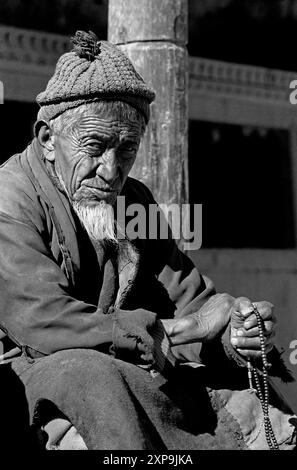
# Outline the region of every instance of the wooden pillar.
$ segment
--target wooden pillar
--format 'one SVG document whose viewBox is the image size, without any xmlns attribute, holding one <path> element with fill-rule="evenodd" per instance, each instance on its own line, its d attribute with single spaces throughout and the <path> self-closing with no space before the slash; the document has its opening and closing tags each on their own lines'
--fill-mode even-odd
<svg viewBox="0 0 297 470">
<path fill-rule="evenodd" d="M 144 182 L 152 190 L 156 200 L 161 203 L 183 203 L 188 201 L 188 189 L 187 160 L 188 152 L 188 54 L 186 48 L 188 32 L 188 21 L 187 0 L 109 0 L 108 39 L 113 43 L 118 44 L 131 60 L 137 70 L 148 84 L 156 91 L 156 100 L 151 106 L 151 119 L 140 149 L 133 171 L 132 176 Z"/>
</svg>

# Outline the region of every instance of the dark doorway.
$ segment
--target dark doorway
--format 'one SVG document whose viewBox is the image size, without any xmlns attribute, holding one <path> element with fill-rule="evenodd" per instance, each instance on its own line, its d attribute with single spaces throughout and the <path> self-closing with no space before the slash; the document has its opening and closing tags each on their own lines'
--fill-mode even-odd
<svg viewBox="0 0 297 470">
<path fill-rule="evenodd" d="M 203 247 L 264 248 L 293 248 L 295 244 L 291 164 L 289 150 L 289 136 L 288 131 L 195 121 L 191 121 L 189 133 L 189 176 L 190 203 L 203 203 Z"/>
<path fill-rule="evenodd" d="M 26 103 L 11 101 L 5 101 L 4 104 L 0 105 L 0 118 L 1 140 L 1 150 L 0 163 L 2 163 L 15 153 L 22 152 L 32 139 L 33 135 L 33 127 L 39 107 L 34 103 Z"/>
</svg>

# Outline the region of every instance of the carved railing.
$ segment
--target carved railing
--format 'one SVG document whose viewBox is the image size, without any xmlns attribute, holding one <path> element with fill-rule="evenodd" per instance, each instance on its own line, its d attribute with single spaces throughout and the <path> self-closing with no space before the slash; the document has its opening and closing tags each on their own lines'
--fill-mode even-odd
<svg viewBox="0 0 297 470">
<path fill-rule="evenodd" d="M 44 65 L 50 66 L 55 64 L 58 57 L 69 49 L 69 38 L 65 36 L 16 28 L 4 26 L 0 26 L 0 60 L 39 65 L 43 66 Z"/>
<path fill-rule="evenodd" d="M 208 92 L 229 95 L 241 95 L 242 97 L 277 101 L 281 101 L 287 104 L 290 103 L 288 99 L 290 92 L 289 86 L 292 80 L 297 79 L 297 73 L 263 68 L 251 66 L 224 62 L 196 57 L 191 57 L 189 63 L 189 85 L 191 90 L 196 90 L 200 92 Z"/>
</svg>

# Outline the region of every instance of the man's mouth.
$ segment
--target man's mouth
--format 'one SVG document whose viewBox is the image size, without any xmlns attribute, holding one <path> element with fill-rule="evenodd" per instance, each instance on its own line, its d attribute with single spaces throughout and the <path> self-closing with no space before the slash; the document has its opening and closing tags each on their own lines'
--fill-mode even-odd
<svg viewBox="0 0 297 470">
<path fill-rule="evenodd" d="M 107 185 L 95 183 L 93 182 L 84 181 L 81 183 L 81 187 L 86 187 L 89 189 L 97 191 L 108 194 L 117 192 L 117 190 Z"/>
<path fill-rule="evenodd" d="M 104 200 L 110 203 L 114 201 L 118 194 L 119 190 L 110 186 L 105 184 L 101 181 L 87 180 L 82 181 L 80 186 L 76 193 L 75 199 L 79 200 L 81 198 L 91 201 L 97 201 Z"/>
</svg>

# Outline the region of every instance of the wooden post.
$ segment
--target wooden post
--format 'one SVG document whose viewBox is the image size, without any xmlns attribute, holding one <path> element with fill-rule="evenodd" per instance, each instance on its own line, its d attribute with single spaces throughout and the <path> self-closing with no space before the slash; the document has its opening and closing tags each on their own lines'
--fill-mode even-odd
<svg viewBox="0 0 297 470">
<path fill-rule="evenodd" d="M 109 0 L 108 39 L 113 43 L 118 44 L 129 57 L 137 70 L 148 84 L 156 91 L 156 99 L 151 108 L 151 119 L 134 167 L 132 176 L 144 182 L 152 191 L 157 201 L 161 203 L 185 203 L 188 199 L 188 184 L 187 165 L 188 147 L 188 54 L 186 48 L 188 32 L 188 23 L 187 0 Z"/>
</svg>

